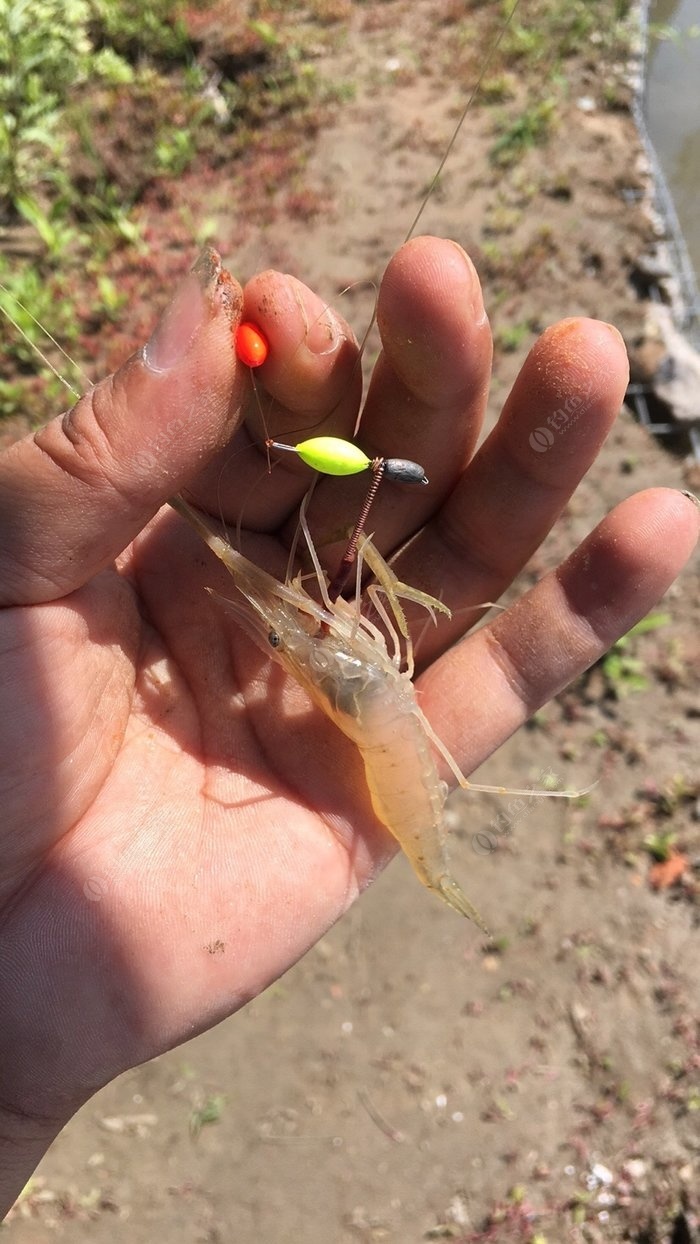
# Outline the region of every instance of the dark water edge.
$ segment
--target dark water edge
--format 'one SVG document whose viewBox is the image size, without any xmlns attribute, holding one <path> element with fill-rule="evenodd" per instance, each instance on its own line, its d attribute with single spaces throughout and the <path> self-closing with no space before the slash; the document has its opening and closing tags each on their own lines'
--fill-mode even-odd
<svg viewBox="0 0 700 1244">
<path fill-rule="evenodd" d="M 653 0 L 649 14 L 652 31 L 648 49 L 646 83 L 646 109 L 648 130 L 671 191 L 696 277 L 700 272 L 700 213 L 697 202 L 700 185 L 700 0 Z M 672 27 L 677 33 L 676 39 L 663 41 L 653 38 L 653 28 L 659 24 Z M 694 26 L 698 32 L 695 36 L 688 33 Z"/>
<path fill-rule="evenodd" d="M 653 36 L 654 25 L 661 23 L 686 32 L 694 23 L 700 24 L 700 0 L 640 0 L 639 15 L 643 52 L 633 111 L 655 180 L 654 206 L 665 226 L 667 250 L 677 290 L 676 319 L 696 346 L 700 346 L 700 295 L 698 291 L 698 274 L 700 270 L 700 216 L 697 210 L 696 197 L 700 183 L 700 38 L 680 37 L 676 40 L 661 42 Z"/>
</svg>

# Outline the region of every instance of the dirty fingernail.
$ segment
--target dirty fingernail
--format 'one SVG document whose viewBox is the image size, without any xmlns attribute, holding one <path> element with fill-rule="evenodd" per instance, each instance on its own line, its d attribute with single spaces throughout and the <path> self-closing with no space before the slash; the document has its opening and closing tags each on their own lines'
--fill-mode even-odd
<svg viewBox="0 0 700 1244">
<path fill-rule="evenodd" d="M 197 273 L 193 271 L 183 280 L 170 304 L 165 309 L 151 337 L 143 350 L 143 360 L 153 372 L 166 372 L 176 365 L 187 351 L 203 322 L 205 309 L 205 294 Z"/>
<path fill-rule="evenodd" d="M 330 306 L 293 278 L 286 278 L 293 281 L 292 290 L 296 302 L 299 307 L 305 327 L 304 343 L 311 353 L 318 355 L 328 355 L 334 353 L 339 347 L 344 338 L 340 324 Z"/>
<path fill-rule="evenodd" d="M 309 333 L 307 337 L 307 346 L 311 352 L 320 355 L 326 355 L 334 353 L 340 345 L 343 338 L 339 324 L 332 310 L 326 306 L 310 327 Z"/>
</svg>

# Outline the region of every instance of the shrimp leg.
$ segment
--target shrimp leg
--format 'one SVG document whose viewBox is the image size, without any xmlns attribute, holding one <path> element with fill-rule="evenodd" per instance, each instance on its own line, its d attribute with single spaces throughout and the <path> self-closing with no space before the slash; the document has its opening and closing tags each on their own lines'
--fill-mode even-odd
<svg viewBox="0 0 700 1244">
<path fill-rule="evenodd" d="M 420 708 L 416 706 L 414 710 L 435 749 L 443 758 L 454 775 L 459 786 L 463 789 L 479 793 L 488 793 L 502 795 L 514 795 L 534 798 L 547 797 L 574 799 L 587 795 L 598 783 L 592 783 L 587 787 L 576 790 L 551 791 L 528 788 L 510 788 L 502 786 L 474 783 L 468 780 L 447 747 L 439 737 Z"/>
<path fill-rule="evenodd" d="M 411 601 L 420 605 L 430 613 L 435 622 L 433 611 L 436 610 L 451 618 L 451 611 L 442 601 L 399 580 L 392 568 L 381 555 L 370 537 L 365 537 L 360 546 L 360 550 L 366 563 L 387 597 L 404 640 L 408 637 L 408 627 L 404 612 L 399 602 L 402 599 Z"/>
<path fill-rule="evenodd" d="M 435 608 L 450 617 L 452 612 L 441 602 L 429 595 L 402 583 L 368 537 L 361 542 L 360 552 L 386 595 L 402 636 L 409 642 L 408 625 L 398 598 L 411 600 L 421 605 L 431 613 Z M 579 790 L 547 791 L 471 783 L 462 772 L 456 761 L 430 724 L 418 706 L 415 710 L 436 751 L 443 757 L 462 789 L 483 793 L 537 797 L 578 798 L 590 792 L 597 782 Z M 493 606 L 493 602 L 486 602 L 482 607 Z"/>
</svg>

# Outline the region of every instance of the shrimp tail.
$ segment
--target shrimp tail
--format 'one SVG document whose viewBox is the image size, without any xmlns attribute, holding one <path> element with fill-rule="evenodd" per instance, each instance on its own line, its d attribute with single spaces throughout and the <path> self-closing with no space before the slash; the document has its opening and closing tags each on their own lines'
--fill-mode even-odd
<svg viewBox="0 0 700 1244">
<path fill-rule="evenodd" d="M 480 914 L 466 896 L 456 881 L 446 873 L 435 882 L 430 884 L 430 888 L 435 889 L 449 906 L 462 915 L 473 921 L 490 940 L 492 935 Z"/>
</svg>

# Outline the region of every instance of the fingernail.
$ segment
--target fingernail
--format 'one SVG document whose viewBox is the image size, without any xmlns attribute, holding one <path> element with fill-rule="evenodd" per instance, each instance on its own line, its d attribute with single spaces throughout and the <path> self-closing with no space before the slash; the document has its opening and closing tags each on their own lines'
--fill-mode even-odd
<svg viewBox="0 0 700 1244">
<path fill-rule="evenodd" d="M 683 496 L 690 500 L 699 510 L 700 508 L 700 499 L 692 492 L 688 490 L 680 490 Z"/>
<path fill-rule="evenodd" d="M 464 263 L 469 275 L 469 305 L 477 324 L 487 320 L 480 280 L 474 264 L 467 252 L 457 243 L 452 240 L 451 245 L 457 250 Z"/>
<path fill-rule="evenodd" d="M 305 328 L 304 343 L 311 353 L 318 355 L 330 355 L 338 349 L 344 338 L 340 323 L 329 305 L 325 303 L 305 287 L 301 287 L 295 279 L 288 277 L 293 295 L 302 315 Z"/>
<path fill-rule="evenodd" d="M 198 265 L 179 286 L 171 303 L 165 309 L 151 337 L 143 349 L 143 359 L 150 370 L 161 373 L 171 370 L 185 354 L 203 323 L 205 308 L 204 272 L 200 274 Z"/>
<path fill-rule="evenodd" d="M 306 344 L 310 351 L 317 355 L 329 355 L 337 351 L 344 337 L 340 329 L 339 323 L 330 307 L 326 306 L 311 326 L 307 338 Z"/>
<path fill-rule="evenodd" d="M 201 287 L 206 293 L 215 287 L 223 273 L 221 259 L 218 253 L 213 247 L 207 246 L 198 257 L 190 272 L 196 277 Z"/>
</svg>

